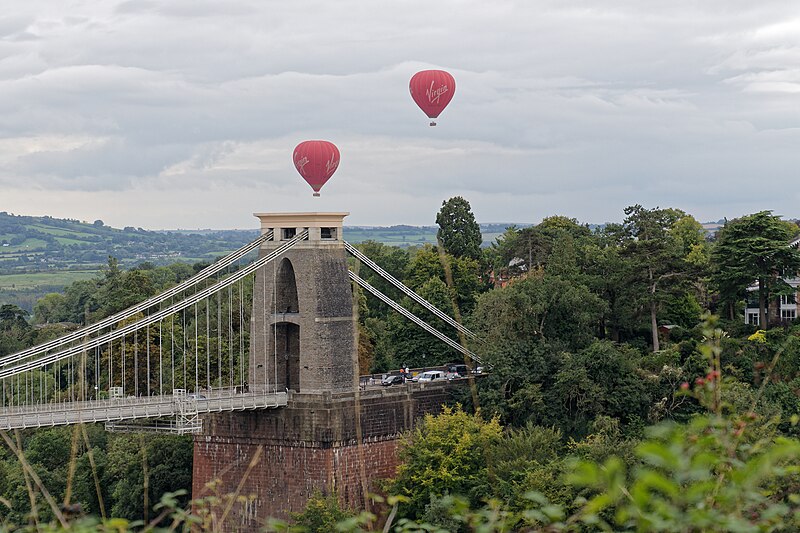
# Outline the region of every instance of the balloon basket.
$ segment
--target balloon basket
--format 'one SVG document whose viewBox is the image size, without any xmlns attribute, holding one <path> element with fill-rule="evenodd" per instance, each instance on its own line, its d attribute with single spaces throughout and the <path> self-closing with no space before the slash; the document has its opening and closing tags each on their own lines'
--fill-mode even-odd
<svg viewBox="0 0 800 533">
<path fill-rule="evenodd" d="M 312 196 L 316 197 L 320 197 L 320 193 L 318 192 L 314 192 Z"/>
<path fill-rule="evenodd" d="M 432 127 L 437 125 L 437 124 L 435 121 L 431 121 L 429 125 Z"/>
</svg>

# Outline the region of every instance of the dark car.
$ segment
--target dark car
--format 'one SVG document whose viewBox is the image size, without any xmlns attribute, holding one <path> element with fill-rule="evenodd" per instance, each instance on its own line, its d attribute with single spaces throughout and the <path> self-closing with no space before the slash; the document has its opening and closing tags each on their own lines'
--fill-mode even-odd
<svg viewBox="0 0 800 533">
<path fill-rule="evenodd" d="M 382 379 L 381 383 L 383 386 L 387 386 L 403 384 L 405 381 L 404 377 L 399 375 L 391 375 Z"/>
<path fill-rule="evenodd" d="M 466 365 L 461 363 L 451 363 L 446 365 L 448 373 L 453 374 L 457 374 L 462 377 L 468 375 L 468 370 Z"/>
</svg>

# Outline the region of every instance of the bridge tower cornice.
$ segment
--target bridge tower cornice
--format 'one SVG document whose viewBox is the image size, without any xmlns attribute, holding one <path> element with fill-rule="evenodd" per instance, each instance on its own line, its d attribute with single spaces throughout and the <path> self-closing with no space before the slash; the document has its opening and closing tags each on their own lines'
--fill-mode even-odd
<svg viewBox="0 0 800 533">
<path fill-rule="evenodd" d="M 297 248 L 343 248 L 342 234 L 344 218 L 350 214 L 346 212 L 300 212 L 298 213 L 257 213 L 253 214 L 260 220 L 261 233 L 265 234 L 271 230 L 275 232 L 273 239 L 264 243 L 262 247 L 266 249 L 274 248 L 282 242 L 290 239 L 296 234 L 305 229 L 309 231 L 308 240 L 298 243 Z"/>
</svg>

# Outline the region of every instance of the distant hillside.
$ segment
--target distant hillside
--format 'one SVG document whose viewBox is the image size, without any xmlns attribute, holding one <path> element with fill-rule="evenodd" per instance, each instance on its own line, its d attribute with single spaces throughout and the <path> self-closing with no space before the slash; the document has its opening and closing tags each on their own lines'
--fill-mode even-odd
<svg viewBox="0 0 800 533">
<path fill-rule="evenodd" d="M 388 245 L 403 247 L 417 246 L 428 243 L 435 244 L 438 226 L 419 226 L 398 225 L 389 227 L 369 226 L 344 226 L 344 238 L 349 242 L 355 244 L 369 240 L 373 240 Z M 531 224 L 493 223 L 479 224 L 483 239 L 483 246 L 488 246 L 509 227 L 513 225 L 519 228 L 531 226 Z"/>
<path fill-rule="evenodd" d="M 49 292 L 59 292 L 70 283 L 99 275 L 109 256 L 116 257 L 123 267 L 128 268 L 144 263 L 162 265 L 177 262 L 207 262 L 238 248 L 256 237 L 259 230 L 174 230 L 152 231 L 131 227 L 120 229 L 109 227 L 99 220 L 92 223 L 49 217 L 19 216 L 0 211 L 0 303 L 12 303 L 30 311 L 38 298 Z M 371 240 L 394 246 L 407 247 L 436 243 L 437 227 L 400 225 L 389 227 L 370 227 L 348 226 L 344 227 L 344 238 L 353 244 Z M 489 245 L 512 224 L 481 224 L 485 247 Z"/>
<path fill-rule="evenodd" d="M 117 229 L 106 226 L 99 220 L 91 224 L 70 219 L 59 219 L 48 217 L 17 216 L 0 211 L 0 274 L 8 274 L 60 270 L 90 270 L 106 263 L 108 256 L 115 256 L 124 266 L 132 266 L 144 262 L 164 264 L 180 261 L 194 262 L 207 261 L 234 249 L 251 240 L 258 234 L 256 230 L 213 231 L 202 233 L 193 233 L 150 231 L 132 227 Z"/>
<path fill-rule="evenodd" d="M 108 256 L 115 256 L 127 268 L 146 261 L 157 265 L 179 261 L 190 262 L 207 261 L 234 249 L 255 238 L 258 230 L 192 230 L 152 231 L 131 227 L 120 229 L 107 226 L 100 220 L 90 223 L 69 219 L 59 219 L 47 216 L 42 217 L 19 216 L 0 211 L 0 275 L 36 272 L 58 271 L 94 270 L 106 263 Z M 390 245 L 406 247 L 436 242 L 437 226 L 420 226 L 399 225 L 390 227 L 371 227 L 347 226 L 344 230 L 344 238 L 353 243 L 373 240 Z M 481 224 L 485 245 L 489 245 L 511 224 Z"/>
</svg>

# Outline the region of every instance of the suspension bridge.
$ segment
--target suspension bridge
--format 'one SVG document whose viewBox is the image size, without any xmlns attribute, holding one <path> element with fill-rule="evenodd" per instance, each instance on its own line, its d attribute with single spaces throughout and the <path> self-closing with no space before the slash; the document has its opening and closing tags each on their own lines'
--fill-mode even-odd
<svg viewBox="0 0 800 533">
<path fill-rule="evenodd" d="M 144 430 L 199 434 L 203 431 L 203 414 L 286 408 L 292 393 L 353 392 L 358 379 L 354 374 L 351 282 L 472 360 L 481 362 L 476 354 L 398 304 L 347 268 L 344 253 L 366 266 L 466 338 L 475 338 L 473 333 L 401 283 L 349 243 L 341 240 L 343 213 L 257 214 L 263 225 L 259 238 L 222 258 L 176 286 L 116 314 L 45 343 L 0 358 L 0 429 L 36 428 L 83 423 L 105 423 L 108 430 Z"/>
</svg>

